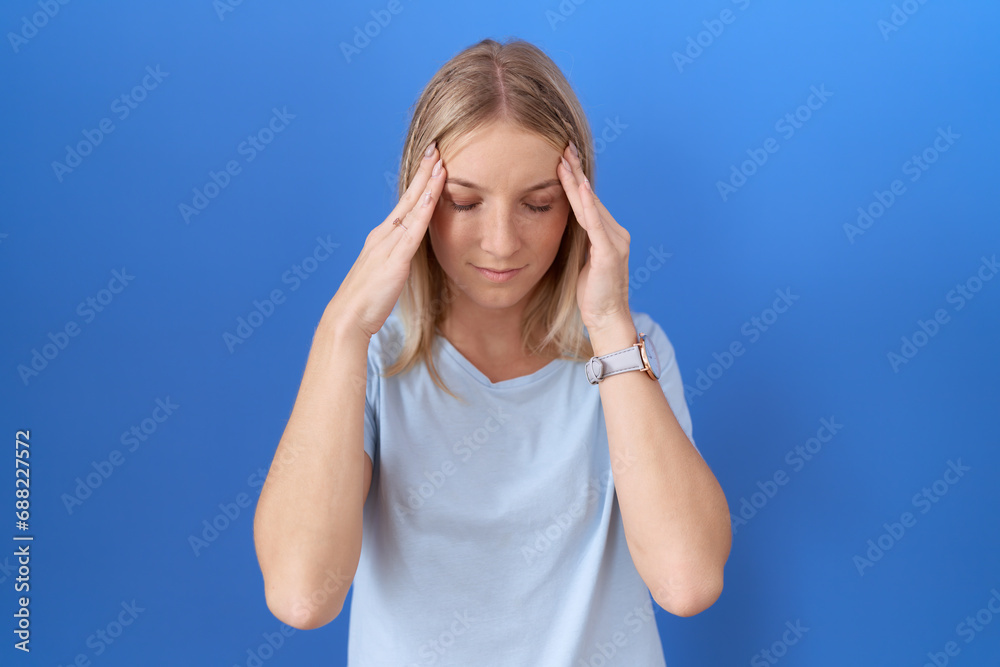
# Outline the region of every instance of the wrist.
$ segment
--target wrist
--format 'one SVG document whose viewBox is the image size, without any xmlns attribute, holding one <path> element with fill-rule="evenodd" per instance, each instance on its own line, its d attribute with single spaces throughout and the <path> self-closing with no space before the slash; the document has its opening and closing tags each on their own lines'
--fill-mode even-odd
<svg viewBox="0 0 1000 667">
<path fill-rule="evenodd" d="M 317 327 L 316 334 L 343 342 L 349 342 L 367 345 L 371 338 L 356 323 L 354 319 L 341 310 L 329 306 L 324 310 Z"/>
<path fill-rule="evenodd" d="M 629 319 L 614 322 L 595 330 L 588 329 L 590 339 L 594 352 L 594 356 L 601 356 L 627 348 L 638 342 L 638 336 L 633 321 Z"/>
</svg>

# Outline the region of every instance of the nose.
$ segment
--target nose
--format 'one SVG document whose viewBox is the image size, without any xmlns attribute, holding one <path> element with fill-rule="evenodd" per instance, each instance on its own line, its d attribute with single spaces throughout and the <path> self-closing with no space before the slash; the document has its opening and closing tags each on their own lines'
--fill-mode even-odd
<svg viewBox="0 0 1000 667">
<path fill-rule="evenodd" d="M 519 249 L 521 245 L 517 224 L 514 213 L 508 208 L 502 206 L 495 208 L 495 214 L 486 217 L 483 224 L 481 240 L 481 248 L 486 252 L 501 261 L 514 255 Z"/>
</svg>

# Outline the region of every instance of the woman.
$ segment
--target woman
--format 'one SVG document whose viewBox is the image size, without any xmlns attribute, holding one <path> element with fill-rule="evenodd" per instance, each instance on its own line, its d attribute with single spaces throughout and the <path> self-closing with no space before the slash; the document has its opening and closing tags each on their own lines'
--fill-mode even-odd
<svg viewBox="0 0 1000 667">
<path fill-rule="evenodd" d="M 300 629 L 318 628 L 338 616 L 353 581 L 348 654 L 351 665 L 664 665 L 650 598 L 675 615 L 690 616 L 710 606 L 719 596 L 732 536 L 724 493 L 690 438 L 691 424 L 672 347 L 660 326 L 628 305 L 628 234 L 589 188 L 594 159 L 587 120 L 568 82 L 552 61 L 529 42 L 485 40 L 456 55 L 437 72 L 419 98 L 404 146 L 398 205 L 368 236 L 358 259 L 327 306 L 316 331 L 299 392 L 260 497 L 255 518 L 255 541 L 269 609 L 281 620 Z"/>
</svg>

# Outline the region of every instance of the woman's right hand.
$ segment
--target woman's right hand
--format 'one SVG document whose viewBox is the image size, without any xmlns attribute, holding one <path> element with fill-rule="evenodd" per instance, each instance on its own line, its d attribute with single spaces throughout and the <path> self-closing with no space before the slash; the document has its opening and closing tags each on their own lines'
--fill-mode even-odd
<svg viewBox="0 0 1000 667">
<path fill-rule="evenodd" d="M 381 329 L 397 301 L 409 274 L 411 260 L 424 236 L 442 190 L 447 175 L 439 157 L 435 141 L 421 160 L 419 167 L 408 188 L 387 218 L 369 233 L 357 260 L 347 274 L 329 305 L 337 318 L 348 318 L 339 324 L 352 325 L 370 338 Z M 402 225 L 393 226 L 393 219 L 401 218 Z"/>
</svg>

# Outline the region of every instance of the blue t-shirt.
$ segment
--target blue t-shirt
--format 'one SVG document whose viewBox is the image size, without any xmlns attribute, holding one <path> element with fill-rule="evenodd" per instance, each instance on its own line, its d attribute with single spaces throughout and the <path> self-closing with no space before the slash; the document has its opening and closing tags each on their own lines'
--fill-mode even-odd
<svg viewBox="0 0 1000 667">
<path fill-rule="evenodd" d="M 493 383 L 444 338 L 437 335 L 433 349 L 436 368 L 449 388 L 469 402 L 461 403 L 437 388 L 423 362 L 403 374 L 385 378 L 379 375 L 400 353 L 404 333 L 396 308 L 369 344 L 364 449 L 373 462 L 372 486 L 364 506 L 362 547 L 350 606 L 348 656 L 349 667 L 406 667 L 427 665 L 584 667 L 617 665 L 659 667 L 665 664 L 650 593 L 636 570 L 627 546 L 612 477 L 606 427 L 598 386 L 588 383 L 583 362 L 556 359 L 532 374 Z M 692 424 L 672 346 L 661 327 L 645 313 L 631 312 L 636 328 L 649 336 L 661 363 L 660 384 L 679 424 L 691 440 Z"/>
</svg>

